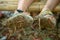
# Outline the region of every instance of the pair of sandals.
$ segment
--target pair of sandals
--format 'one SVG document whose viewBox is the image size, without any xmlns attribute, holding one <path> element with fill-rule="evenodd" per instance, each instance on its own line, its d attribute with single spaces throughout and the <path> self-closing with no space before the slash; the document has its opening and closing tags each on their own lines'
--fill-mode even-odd
<svg viewBox="0 0 60 40">
<path fill-rule="evenodd" d="M 31 16 L 21 13 L 17 13 L 15 14 L 11 17 L 8 19 L 7 20 L 4 25 L 7 27 L 19 27 L 17 28 L 23 27 L 27 27 L 32 26 L 33 22 L 34 22 L 34 20 Z M 35 17 L 37 21 L 39 19 L 40 19 L 40 23 L 41 27 L 52 27 L 52 28 L 56 26 L 56 20 L 52 12 L 48 10 L 41 12 L 40 15 L 39 15 Z"/>
</svg>

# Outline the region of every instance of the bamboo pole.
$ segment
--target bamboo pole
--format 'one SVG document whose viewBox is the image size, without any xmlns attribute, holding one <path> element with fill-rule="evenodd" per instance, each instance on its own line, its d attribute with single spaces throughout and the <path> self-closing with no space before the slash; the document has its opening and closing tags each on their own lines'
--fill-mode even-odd
<svg viewBox="0 0 60 40">
<path fill-rule="evenodd" d="M 40 5 L 39 6 L 37 5 L 31 5 L 28 10 L 31 12 L 32 11 L 36 11 L 34 12 L 38 11 L 38 12 L 42 10 L 44 6 L 44 4 Z M 60 12 L 60 6 L 58 6 L 52 11 L 55 12 Z"/>
<path fill-rule="evenodd" d="M 6 2 L 14 1 L 12 2 L 16 1 L 17 2 L 19 0 L 0 0 L 1 1 L 8 1 Z"/>
<path fill-rule="evenodd" d="M 1 1 L 9 1 L 7 2 L 12 1 L 20 1 L 18 0 L 0 0 Z M 42 0 L 35 0 L 35 2 L 40 2 Z"/>
<path fill-rule="evenodd" d="M 9 3 L 4 3 L 0 4 L 0 11 L 3 10 L 7 10 L 12 11 L 16 10 L 17 6 L 17 3 L 13 2 L 15 3 L 11 3 L 7 2 Z M 38 6 L 42 3 L 38 2 L 36 2 L 31 5 L 36 7 L 36 4 Z M 38 7 L 38 8 L 39 8 L 40 7 Z"/>
<path fill-rule="evenodd" d="M 5 10 L 12 11 L 16 10 L 17 6 L 17 2 L 8 3 L 10 2 L 6 3 L 4 3 L 0 4 L 0 11 Z M 28 11 L 37 11 L 37 12 L 42 10 L 43 6 L 44 8 L 45 3 L 37 2 L 33 3 L 28 9 Z M 56 9 L 52 11 L 60 12 L 60 6 L 58 6 L 55 8 Z"/>
</svg>

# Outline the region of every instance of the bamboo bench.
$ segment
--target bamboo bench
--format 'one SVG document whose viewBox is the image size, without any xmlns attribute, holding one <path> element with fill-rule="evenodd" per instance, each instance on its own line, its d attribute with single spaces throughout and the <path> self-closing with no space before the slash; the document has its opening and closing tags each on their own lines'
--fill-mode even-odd
<svg viewBox="0 0 60 40">
<path fill-rule="evenodd" d="M 0 0 L 0 11 L 5 11 L 3 10 L 12 11 L 16 10 L 18 1 L 16 0 Z M 42 7 L 43 8 L 45 4 L 44 2 L 34 2 L 34 4 L 33 2 L 31 6 L 30 4 L 30 8 L 29 6 L 28 11 L 31 11 L 29 12 L 34 11 L 38 11 L 36 12 L 41 11 Z M 56 9 L 52 11 L 60 12 L 60 6 L 58 6 L 55 8 Z"/>
</svg>

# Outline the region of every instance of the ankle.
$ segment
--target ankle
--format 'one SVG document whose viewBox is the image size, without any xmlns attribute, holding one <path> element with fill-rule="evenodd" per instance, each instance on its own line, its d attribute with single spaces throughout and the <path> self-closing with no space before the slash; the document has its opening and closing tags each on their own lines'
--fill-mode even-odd
<svg viewBox="0 0 60 40">
<path fill-rule="evenodd" d="M 42 10 L 40 14 L 46 14 L 44 15 L 50 14 L 48 15 L 53 15 L 52 11 L 50 10 L 44 10 L 43 12 Z"/>
<path fill-rule="evenodd" d="M 29 15 L 31 14 L 28 12 L 23 12 L 24 14 Z"/>
</svg>

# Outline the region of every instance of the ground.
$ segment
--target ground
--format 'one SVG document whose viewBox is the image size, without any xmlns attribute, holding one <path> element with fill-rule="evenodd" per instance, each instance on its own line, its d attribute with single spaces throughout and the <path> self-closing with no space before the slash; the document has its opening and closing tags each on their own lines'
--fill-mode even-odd
<svg viewBox="0 0 60 40">
<path fill-rule="evenodd" d="M 13 12 L 7 11 L 2 11 L 5 15 L 5 17 L 1 18 L 0 19 L 1 19 L 0 22 L 0 39 L 3 40 L 3 39 L 10 40 L 60 40 L 60 34 L 59 30 L 60 32 L 60 27 L 54 27 L 54 29 L 48 27 L 46 28 L 41 28 L 41 26 L 39 26 L 39 21 L 35 20 L 32 26 L 31 27 L 27 27 L 15 28 L 18 30 L 14 30 L 14 28 L 13 27 L 9 28 L 6 27 L 2 25 L 5 20 L 9 18 L 9 17 L 13 15 Z"/>
</svg>

